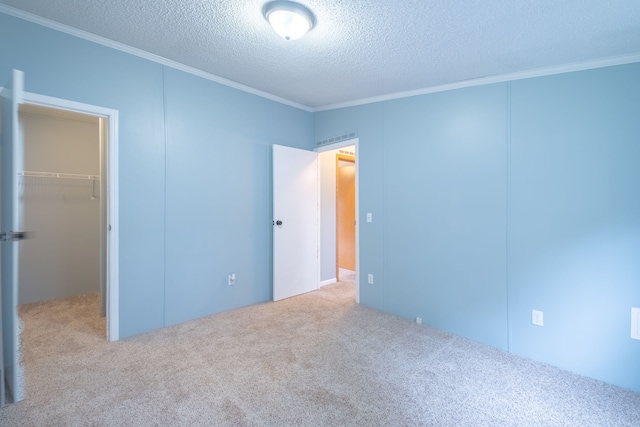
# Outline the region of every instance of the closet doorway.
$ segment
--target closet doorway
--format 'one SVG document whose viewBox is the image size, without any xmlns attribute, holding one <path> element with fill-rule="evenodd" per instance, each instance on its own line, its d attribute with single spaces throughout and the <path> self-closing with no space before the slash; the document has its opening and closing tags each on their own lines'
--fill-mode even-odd
<svg viewBox="0 0 640 427">
<path fill-rule="evenodd" d="M 0 92 L 2 103 L 2 134 L 2 190 L 0 194 L 2 200 L 1 273 L 2 304 L 0 352 L 2 364 L 3 383 L 0 389 L 0 407 L 9 402 L 18 402 L 24 398 L 24 379 L 21 352 L 21 330 L 18 309 L 20 289 L 19 273 L 22 266 L 20 255 L 26 238 L 36 239 L 37 231 L 25 232 L 23 225 L 26 179 L 62 178 L 61 174 L 48 171 L 29 171 L 24 169 L 24 114 L 34 107 L 41 107 L 91 115 L 98 117 L 99 134 L 102 141 L 100 148 L 99 175 L 88 179 L 96 182 L 94 197 L 100 199 L 100 230 L 101 242 L 99 250 L 103 254 L 98 262 L 102 262 L 103 299 L 106 304 L 106 339 L 112 341 L 119 340 L 118 295 L 118 146 L 118 111 L 111 109 L 24 91 L 25 74 L 19 70 L 13 70 L 11 76 Z M 24 264 L 26 268 L 38 268 L 41 266 Z M 54 319 L 46 318 L 46 322 L 51 324 Z M 64 178 L 79 178 L 76 176 L 65 176 Z"/>
<path fill-rule="evenodd" d="M 100 333 L 109 341 L 119 340 L 118 219 L 118 111 L 106 108 L 24 91 L 23 100 L 19 107 L 20 137 L 24 154 L 24 166 L 19 174 L 19 186 L 22 192 L 20 202 L 25 213 L 26 229 L 29 238 L 20 243 L 18 302 L 23 303 L 82 295 L 87 293 L 100 294 L 96 316 L 106 317 L 106 324 Z M 29 228 L 30 224 L 44 226 L 42 233 L 36 228 Z M 46 266 L 34 265 L 34 259 L 41 259 Z M 73 220 L 62 223 L 60 217 L 67 215 Z M 82 255 L 78 251 L 84 244 L 88 252 Z M 63 226 L 55 230 L 50 229 L 51 223 Z"/>
<path fill-rule="evenodd" d="M 102 118 L 90 115 L 28 104 L 23 104 L 20 108 L 19 119 L 23 130 L 24 148 L 24 170 L 20 174 L 20 188 L 24 212 L 24 229 L 30 231 L 31 236 L 20 245 L 19 292 L 19 305 L 99 293 L 100 308 L 96 315 L 106 316 L 105 252 L 102 248 L 102 221 L 105 205 L 102 201 L 101 154 L 103 145 Z"/>
</svg>

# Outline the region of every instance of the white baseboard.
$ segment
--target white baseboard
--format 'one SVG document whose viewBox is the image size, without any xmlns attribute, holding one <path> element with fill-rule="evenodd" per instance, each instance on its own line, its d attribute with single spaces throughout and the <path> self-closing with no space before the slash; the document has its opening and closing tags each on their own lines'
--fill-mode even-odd
<svg viewBox="0 0 640 427">
<path fill-rule="evenodd" d="M 321 281 L 320 284 L 321 287 L 324 286 L 338 282 L 337 281 L 337 279 L 335 278 L 327 280 L 324 281 Z"/>
</svg>

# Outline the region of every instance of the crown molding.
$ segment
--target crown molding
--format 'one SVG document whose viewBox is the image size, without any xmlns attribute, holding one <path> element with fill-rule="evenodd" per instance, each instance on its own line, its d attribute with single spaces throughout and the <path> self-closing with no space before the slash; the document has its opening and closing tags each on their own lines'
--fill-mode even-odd
<svg viewBox="0 0 640 427">
<path fill-rule="evenodd" d="M 400 92 L 357 100 L 314 107 L 301 104 L 274 95 L 168 59 L 124 44 L 35 15 L 0 3 L 0 12 L 92 42 L 161 64 L 223 85 L 273 101 L 309 112 L 317 112 L 344 108 L 445 91 L 488 84 L 505 82 L 572 72 L 640 62 L 640 53 L 612 57 L 524 71 L 472 79 L 408 91 Z"/>
<path fill-rule="evenodd" d="M 161 64 L 223 85 L 273 101 L 312 113 L 312 108 L 239 83 L 221 77 L 168 59 L 121 43 L 41 17 L 0 3 L 0 12 L 39 25 L 77 37 L 107 47 Z"/>
<path fill-rule="evenodd" d="M 387 101 L 403 98 L 469 87 L 484 85 L 552 75 L 586 70 L 640 62 L 640 53 L 635 54 L 611 57 L 602 59 L 542 68 L 512 73 L 478 78 L 442 85 L 435 86 L 414 90 L 367 98 L 313 108 L 313 112 L 331 110 Z"/>
</svg>

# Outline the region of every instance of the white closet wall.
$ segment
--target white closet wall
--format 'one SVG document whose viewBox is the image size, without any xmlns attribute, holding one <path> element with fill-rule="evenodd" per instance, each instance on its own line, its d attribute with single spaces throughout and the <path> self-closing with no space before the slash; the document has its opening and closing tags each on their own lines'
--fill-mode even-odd
<svg viewBox="0 0 640 427">
<path fill-rule="evenodd" d="M 19 303 L 22 304 L 99 292 L 100 274 L 99 267 L 100 245 L 100 181 L 87 178 L 91 176 L 100 177 L 99 159 L 99 132 L 98 119 L 94 117 L 57 111 L 52 117 L 52 110 L 30 107 L 20 115 L 23 124 L 25 145 L 25 172 L 48 172 L 74 175 L 64 178 L 58 177 L 24 176 L 21 181 L 24 196 L 25 218 L 24 228 L 31 236 L 20 244 L 20 264 Z"/>
<path fill-rule="evenodd" d="M 321 233 L 320 238 L 320 278 L 321 282 L 336 279 L 336 155 L 339 151 L 338 149 L 319 153 L 320 177 L 320 229 Z"/>
</svg>

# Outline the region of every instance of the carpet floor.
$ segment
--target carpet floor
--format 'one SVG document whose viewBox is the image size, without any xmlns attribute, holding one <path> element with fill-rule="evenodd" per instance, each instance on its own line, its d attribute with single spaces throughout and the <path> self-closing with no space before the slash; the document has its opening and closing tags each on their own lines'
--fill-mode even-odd
<svg viewBox="0 0 640 427">
<path fill-rule="evenodd" d="M 105 320 L 98 317 L 98 298 L 94 295 L 21 306 L 23 364 L 25 369 L 26 400 L 0 410 L 1 426 L 564 426 L 640 426 L 640 394 L 519 357 L 355 304 L 353 282 L 339 282 L 307 294 L 274 303 L 265 303 L 226 312 L 116 342 L 105 342 Z"/>
</svg>

